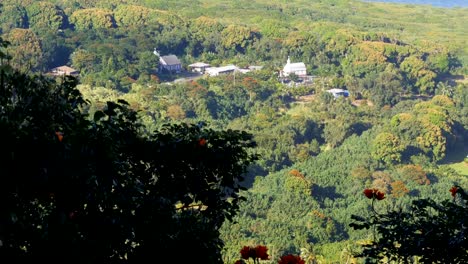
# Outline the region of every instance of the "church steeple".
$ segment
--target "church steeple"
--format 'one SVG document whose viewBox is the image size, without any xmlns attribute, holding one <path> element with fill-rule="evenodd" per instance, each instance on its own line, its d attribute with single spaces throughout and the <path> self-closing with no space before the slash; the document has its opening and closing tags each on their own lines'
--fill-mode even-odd
<svg viewBox="0 0 468 264">
<path fill-rule="evenodd" d="M 287 64 L 287 65 L 290 64 L 290 57 L 288 55 Z"/>
<path fill-rule="evenodd" d="M 155 47 L 153 52 L 156 56 L 160 57 L 160 55 L 156 48 Z"/>
</svg>

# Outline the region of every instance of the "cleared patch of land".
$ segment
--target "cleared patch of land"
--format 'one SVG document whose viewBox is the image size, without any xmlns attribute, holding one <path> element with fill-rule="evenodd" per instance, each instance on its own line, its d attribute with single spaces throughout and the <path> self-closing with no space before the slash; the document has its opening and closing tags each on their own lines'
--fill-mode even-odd
<svg viewBox="0 0 468 264">
<path fill-rule="evenodd" d="M 468 162 L 462 161 L 463 162 L 454 163 L 449 165 L 449 167 L 450 167 L 462 175 L 467 176 L 468 176 Z"/>
</svg>

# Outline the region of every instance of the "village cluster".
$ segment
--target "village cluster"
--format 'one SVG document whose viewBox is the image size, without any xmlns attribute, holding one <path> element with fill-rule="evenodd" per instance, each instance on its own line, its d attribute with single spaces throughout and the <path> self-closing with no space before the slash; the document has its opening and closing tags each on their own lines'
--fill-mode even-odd
<svg viewBox="0 0 468 264">
<path fill-rule="evenodd" d="M 279 81 L 284 84 L 290 86 L 295 86 L 309 84 L 313 83 L 314 76 L 310 75 L 307 75 L 306 65 L 302 62 L 297 62 L 291 63 L 290 57 L 288 56 L 286 63 L 283 68 L 279 73 Z M 187 66 L 189 71 L 198 73 L 213 77 L 225 74 L 230 74 L 238 72 L 243 74 L 251 71 L 260 70 L 264 67 L 262 66 L 250 66 L 246 68 L 241 68 L 235 65 L 229 65 L 213 67 L 212 65 L 204 62 L 196 62 Z M 184 71 L 182 63 L 176 55 L 169 55 L 161 56 L 155 48 L 154 54 L 159 57 L 159 67 L 157 71 L 178 74 Z M 68 75 L 78 77 L 80 72 L 68 66 L 61 66 L 53 69 L 49 72 L 49 75 L 58 76 Z M 335 98 L 342 97 L 349 97 L 349 90 L 334 88 L 326 91 L 332 94 Z"/>
</svg>

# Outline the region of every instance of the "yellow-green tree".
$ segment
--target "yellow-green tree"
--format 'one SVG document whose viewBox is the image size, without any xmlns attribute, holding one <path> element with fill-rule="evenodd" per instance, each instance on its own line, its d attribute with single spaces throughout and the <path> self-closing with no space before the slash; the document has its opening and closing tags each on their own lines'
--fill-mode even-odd
<svg viewBox="0 0 468 264">
<path fill-rule="evenodd" d="M 222 37 L 222 45 L 227 49 L 236 49 L 242 51 L 247 47 L 254 38 L 254 33 L 249 27 L 231 24 L 224 29 L 221 33 Z"/>
<path fill-rule="evenodd" d="M 15 5 L 3 5 L 3 7 L 0 3 L 0 29 L 1 29 L 5 32 L 6 32 L 14 28 L 27 28 L 28 26 L 28 19 L 26 11 L 23 6 Z"/>
<path fill-rule="evenodd" d="M 44 1 L 36 1 L 32 4 L 26 6 L 26 10 L 28 15 L 29 27 L 36 31 L 48 30 L 55 31 L 63 27 L 66 21 L 66 17 L 63 11 L 52 3 Z"/>
<path fill-rule="evenodd" d="M 385 164 L 394 164 L 401 161 L 402 151 L 406 148 L 402 144 L 399 138 L 395 135 L 391 133 L 387 132 L 382 133 L 378 134 L 372 143 L 371 149 L 373 158 Z"/>
<path fill-rule="evenodd" d="M 24 72 L 32 71 L 36 71 L 40 70 L 43 65 L 43 61 L 42 55 L 43 53 L 40 40 L 36 34 L 32 30 L 28 29 L 21 29 L 17 28 L 12 30 L 6 35 L 6 39 L 12 44 L 8 49 L 8 54 L 12 57 L 11 61 L 11 65 L 17 69 Z"/>
<path fill-rule="evenodd" d="M 75 11 L 70 17 L 70 22 L 74 25 L 77 30 L 84 30 L 106 28 L 111 28 L 115 27 L 115 22 L 114 17 L 112 11 L 106 9 L 96 8 L 91 8 L 87 9 L 83 9 Z"/>
<path fill-rule="evenodd" d="M 310 180 L 306 179 L 306 178 L 300 171 L 296 169 L 292 169 L 287 175 L 286 179 L 285 180 L 285 188 L 292 192 L 296 194 L 302 195 L 306 195 L 306 196 L 311 194 L 312 186 L 312 184 Z"/>
<path fill-rule="evenodd" d="M 95 53 L 82 49 L 77 49 L 71 54 L 71 58 L 72 66 L 79 70 L 83 73 L 90 72 L 99 62 L 99 60 Z"/>
<path fill-rule="evenodd" d="M 445 157 L 446 147 L 446 139 L 443 134 L 443 132 L 441 128 L 431 123 L 426 121 L 427 122 L 422 122 L 422 130 L 420 135 L 416 139 L 419 146 L 423 151 L 427 153 L 431 153 L 433 160 L 439 160 Z"/>
<path fill-rule="evenodd" d="M 160 25 L 157 21 L 157 12 L 153 9 L 141 6 L 133 5 L 120 5 L 114 10 L 114 15 L 117 26 L 133 27 L 146 26 L 151 25 L 154 29 L 154 27 Z"/>
<path fill-rule="evenodd" d="M 415 87 L 416 87 L 418 92 L 422 94 L 431 94 L 434 92 L 435 84 L 436 73 L 429 69 L 427 65 L 419 56 L 413 55 L 408 57 L 401 63 L 400 68 L 406 73 L 408 78 L 413 82 Z"/>
</svg>

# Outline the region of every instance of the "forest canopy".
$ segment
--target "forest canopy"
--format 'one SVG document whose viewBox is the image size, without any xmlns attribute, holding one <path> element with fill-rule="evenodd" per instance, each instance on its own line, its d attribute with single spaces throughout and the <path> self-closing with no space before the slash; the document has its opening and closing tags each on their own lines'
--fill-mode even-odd
<svg viewBox="0 0 468 264">
<path fill-rule="evenodd" d="M 89 131 L 90 143 L 108 142 L 102 147 L 121 163 L 109 178 L 127 179 L 119 173 L 127 168 L 136 175 L 148 175 L 146 169 L 136 162 L 137 155 L 125 147 L 129 142 L 114 143 L 112 139 L 128 132 L 136 142 L 150 142 L 151 151 L 161 151 L 161 160 L 147 159 L 151 169 L 173 155 L 156 142 L 161 141 L 181 149 L 171 153 L 198 163 L 190 153 L 209 149 L 213 155 L 229 147 L 232 137 L 255 141 L 258 158 L 245 168 L 245 190 L 238 191 L 246 200 L 237 202 L 238 214 L 228 214 L 235 220 L 209 229 L 202 220 L 194 227 L 207 241 L 219 237 L 215 248 L 217 261 L 232 263 L 239 259 L 239 249 L 267 246 L 270 259 L 262 262 L 275 264 L 282 255 L 299 255 L 308 263 L 365 261 L 357 257 L 361 245 L 373 245 L 368 241 L 378 241 L 369 230 L 352 228 L 349 224 L 353 215 L 370 219 L 372 206 L 363 194 L 364 189 L 379 190 L 386 198 L 373 205 L 379 213 L 389 206 L 403 212 L 422 199 L 429 199 L 432 207 L 443 204 L 452 186 L 467 187 L 468 90 L 467 85 L 467 8 L 439 8 L 423 5 L 408 5 L 337 0 L 329 1 L 206 0 L 188 1 L 28 1 L 4 0 L 0 5 L 0 35 L 12 44 L 0 50 L 8 59 L 3 62 L 19 70 L 16 74 L 32 85 L 58 90 L 62 84 L 79 94 L 71 97 L 87 101 L 72 111 L 80 123 L 80 132 Z M 214 76 L 190 72 L 189 64 L 203 62 L 214 66 L 235 65 L 240 69 L 233 74 Z M 78 83 L 65 82 L 61 76 L 52 78 L 49 71 L 59 66 L 68 66 L 78 71 Z M 74 138 L 62 127 L 54 128 L 39 137 L 58 148 L 64 145 L 54 132 L 63 132 L 63 142 Z M 158 55 L 176 55 L 182 66 L 181 73 L 163 71 Z M 304 63 L 308 76 L 280 75 L 288 59 L 293 63 Z M 180 207 L 187 198 L 182 195 L 188 186 L 176 185 Z M 171 232 L 182 226 L 166 224 L 174 229 L 158 230 L 147 224 L 148 232 Z M 332 89 L 347 90 L 347 96 L 334 96 Z M 121 244 L 112 248 L 132 248 L 132 241 Z M 115 153 L 131 153 L 127 161 Z M 41 197 L 36 206 L 43 206 L 48 197 Z M 201 247 L 201 240 L 183 242 Z M 227 131 L 246 131 L 239 134 L 223 134 Z M 187 233 L 169 234 L 180 239 Z M 18 120 L 16 127 L 30 126 Z M 209 172 L 216 164 L 204 164 Z M 209 162 L 218 161 L 215 156 L 208 156 Z M 41 88 L 50 102 L 55 101 Z M 153 196 L 136 196 L 144 200 Z M 46 116 L 57 117 L 54 111 Z M 177 202 L 170 196 L 170 205 Z M 191 166 L 179 168 L 189 171 Z M 218 136 L 226 140 L 215 141 Z"/>
</svg>

